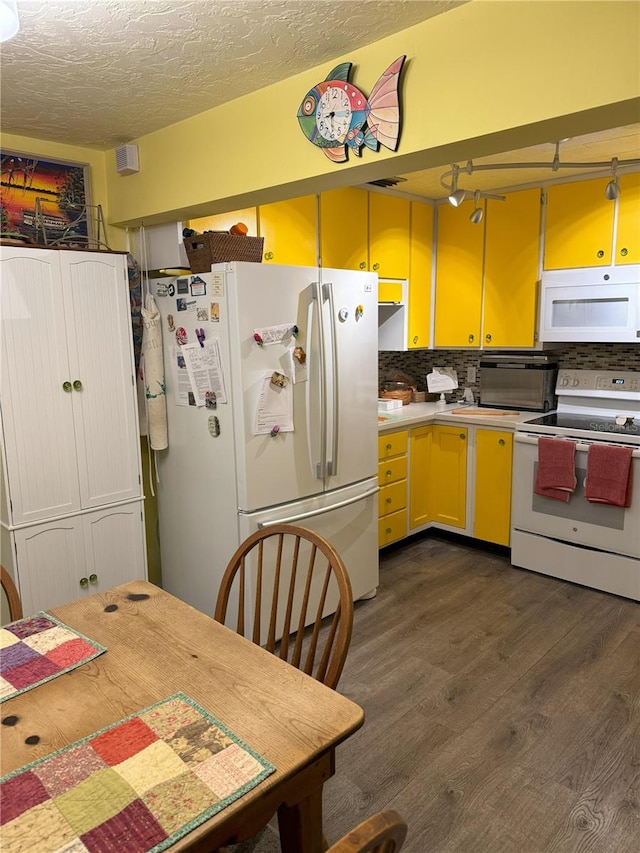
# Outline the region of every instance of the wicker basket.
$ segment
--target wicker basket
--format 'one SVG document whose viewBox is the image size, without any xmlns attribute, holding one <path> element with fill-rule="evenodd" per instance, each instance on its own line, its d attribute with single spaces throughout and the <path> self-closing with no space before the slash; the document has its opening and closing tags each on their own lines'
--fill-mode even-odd
<svg viewBox="0 0 640 853">
<path fill-rule="evenodd" d="M 209 231 L 183 240 L 192 273 L 210 272 L 211 264 L 233 261 L 261 262 L 262 258 L 264 238 L 260 237 L 240 236 L 232 235 L 227 232 L 217 232 Z"/>
</svg>

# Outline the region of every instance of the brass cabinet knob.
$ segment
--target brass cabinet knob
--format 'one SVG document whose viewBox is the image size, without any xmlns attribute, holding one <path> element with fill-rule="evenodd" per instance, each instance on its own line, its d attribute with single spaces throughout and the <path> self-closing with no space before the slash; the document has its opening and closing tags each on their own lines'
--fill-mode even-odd
<svg viewBox="0 0 640 853">
<path fill-rule="evenodd" d="M 62 383 L 62 387 L 64 391 L 68 393 L 72 391 L 72 384 L 70 381 L 66 381 Z"/>
<path fill-rule="evenodd" d="M 270 251 L 264 253 L 265 260 L 272 260 L 274 257 L 274 253 Z"/>
<path fill-rule="evenodd" d="M 386 477 L 388 477 L 392 476 L 392 472 L 391 470 L 387 470 L 385 474 Z"/>
<path fill-rule="evenodd" d="M 361 270 L 365 270 L 367 265 L 365 261 L 361 261 L 363 262 L 360 262 L 359 267 Z"/>
<path fill-rule="evenodd" d="M 386 448 L 386 450 L 391 450 L 393 445 L 391 443 L 387 443 Z"/>
<path fill-rule="evenodd" d="M 413 343 L 414 345 L 418 343 L 419 338 L 417 335 L 413 337 Z"/>
<path fill-rule="evenodd" d="M 77 379 L 73 382 L 73 389 L 77 391 L 81 391 L 83 387 L 81 381 Z"/>
<path fill-rule="evenodd" d="M 492 335 L 487 333 L 485 337 L 487 342 L 491 342 L 492 339 Z"/>
<path fill-rule="evenodd" d="M 621 256 L 626 257 L 628 254 L 628 249 L 625 247 L 623 247 L 620 251 Z"/>
<path fill-rule="evenodd" d="M 598 250 L 597 252 L 597 256 L 598 258 L 602 258 L 604 255 L 604 251 L 602 250 Z"/>
<path fill-rule="evenodd" d="M 498 440 L 498 444 L 501 446 L 504 446 L 505 444 L 505 440 L 501 438 Z"/>
<path fill-rule="evenodd" d="M 89 577 L 89 582 L 92 584 L 97 584 L 98 580 L 98 575 L 94 573 L 92 573 Z"/>
<path fill-rule="evenodd" d="M 472 332 L 470 335 L 469 333 L 468 340 L 469 342 L 473 342 L 474 340 L 474 335 Z"/>
<path fill-rule="evenodd" d="M 375 271 L 379 270 L 380 266 L 380 264 L 378 263 L 374 263 L 372 267 L 373 270 Z"/>
<path fill-rule="evenodd" d="M 388 497 L 387 497 L 385 502 L 388 504 L 391 504 L 392 502 L 392 498 Z"/>
<path fill-rule="evenodd" d="M 391 534 L 392 532 L 392 528 L 387 528 L 385 532 L 387 534 Z"/>
<path fill-rule="evenodd" d="M 82 577 L 79 582 L 80 586 L 84 589 L 88 587 L 89 582 L 87 578 L 86 577 Z"/>
</svg>

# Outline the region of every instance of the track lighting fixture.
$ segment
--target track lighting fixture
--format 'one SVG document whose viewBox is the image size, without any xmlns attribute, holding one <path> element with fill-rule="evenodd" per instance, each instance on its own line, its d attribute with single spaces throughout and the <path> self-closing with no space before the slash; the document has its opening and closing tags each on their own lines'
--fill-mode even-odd
<svg viewBox="0 0 640 853">
<path fill-rule="evenodd" d="M 453 168 L 453 173 L 451 190 L 447 200 L 455 207 L 459 207 L 466 198 L 466 191 L 462 189 L 458 189 L 457 185 L 459 168 L 456 164 Z"/>
<path fill-rule="evenodd" d="M 618 166 L 640 166 L 640 158 L 620 160 L 615 156 L 610 162 L 561 162 L 559 150 L 561 143 L 568 140 L 564 139 L 555 143 L 555 153 L 551 162 L 521 162 L 486 164 L 474 165 L 472 161 L 468 161 L 463 169 L 469 176 L 478 171 L 503 170 L 541 168 L 556 172 L 560 169 L 611 169 L 612 176 L 605 190 L 606 199 L 614 200 L 619 197 L 621 192 L 617 176 Z M 450 170 L 442 174 L 440 180 L 441 184 L 448 192 L 448 201 L 457 208 L 465 199 L 468 191 L 458 188 L 458 180 L 461 167 L 457 164 L 453 164 Z M 476 204 L 472 217 L 475 213 L 477 218 L 471 220 L 479 223 L 483 217 L 475 211 L 480 210 Z M 481 192 L 479 197 L 492 197 Z"/>
<path fill-rule="evenodd" d="M 610 200 L 614 200 L 620 196 L 620 188 L 617 177 L 618 158 L 614 157 L 611 162 L 612 177 L 606 187 L 605 192 L 606 198 Z"/>
<path fill-rule="evenodd" d="M 483 210 L 480 206 L 480 192 L 476 190 L 474 194 L 474 209 L 471 214 L 469 218 L 472 223 L 477 224 L 481 222 L 483 217 Z"/>
</svg>

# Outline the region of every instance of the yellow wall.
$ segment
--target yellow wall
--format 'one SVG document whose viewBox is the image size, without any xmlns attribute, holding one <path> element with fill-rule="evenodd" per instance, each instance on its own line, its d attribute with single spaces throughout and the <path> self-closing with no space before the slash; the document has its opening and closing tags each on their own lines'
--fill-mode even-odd
<svg viewBox="0 0 640 853">
<path fill-rule="evenodd" d="M 573 2 L 569 0 L 477 0 L 307 72 L 138 139 L 141 173 L 124 178 L 116 174 L 114 151 L 107 154 L 107 178 L 112 222 L 135 224 L 188 219 L 433 166 L 635 122 L 640 104 L 640 69 L 639 64 L 640 4 L 633 2 Z M 400 54 L 407 54 L 402 91 L 403 127 L 399 153 L 363 151 L 362 159 L 351 156 L 347 164 L 332 164 L 301 134 L 295 114 L 303 97 L 338 61 L 353 60 L 352 81 L 368 93 L 383 70 Z"/>
</svg>

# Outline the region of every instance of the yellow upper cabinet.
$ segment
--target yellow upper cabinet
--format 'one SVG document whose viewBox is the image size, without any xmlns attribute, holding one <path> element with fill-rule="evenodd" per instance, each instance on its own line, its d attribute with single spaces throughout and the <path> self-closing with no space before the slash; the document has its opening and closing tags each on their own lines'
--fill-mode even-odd
<svg viewBox="0 0 640 853">
<path fill-rule="evenodd" d="M 549 186 L 547 190 L 547 204 L 545 230 L 544 269 L 556 269 L 595 266 L 609 266 L 612 262 L 612 249 L 615 203 L 605 197 L 605 189 L 609 179 L 603 178 L 593 180 L 574 182 Z"/>
<path fill-rule="evenodd" d="M 320 193 L 320 253 L 322 266 L 331 268 L 361 270 L 368 270 L 368 191 L 350 187 Z"/>
<path fill-rule="evenodd" d="M 434 343 L 436 347 L 480 347 L 484 222 L 476 224 L 470 222 L 469 215 L 471 207 L 465 203 L 460 209 L 447 204 L 439 205 L 437 211 L 435 308 L 435 326 Z"/>
<path fill-rule="evenodd" d="M 307 266 L 315 266 L 317 262 L 316 240 L 317 228 L 316 218 L 317 200 L 315 194 L 260 206 L 258 210 L 258 220 L 259 236 L 264 237 L 263 260 L 268 263 Z"/>
<path fill-rule="evenodd" d="M 377 272 L 380 278 L 408 278 L 410 266 L 410 201 L 406 199 L 374 192 L 369 192 L 369 270 Z"/>
<path fill-rule="evenodd" d="M 433 206 L 417 202 L 411 202 L 410 212 L 411 216 L 410 233 L 410 264 L 408 288 L 408 349 L 429 347 L 430 340 L 431 280 L 433 229 Z"/>
<path fill-rule="evenodd" d="M 621 192 L 618 202 L 618 217 L 616 246 L 614 263 L 621 264 L 640 263 L 640 173 L 621 175 L 619 179 Z"/>
<path fill-rule="evenodd" d="M 483 304 L 484 309 L 482 341 L 485 348 L 530 347 L 535 345 L 537 317 L 537 285 L 539 270 L 541 216 L 541 193 L 538 188 L 506 194 L 506 201 L 487 200 L 485 244 Z"/>
</svg>

